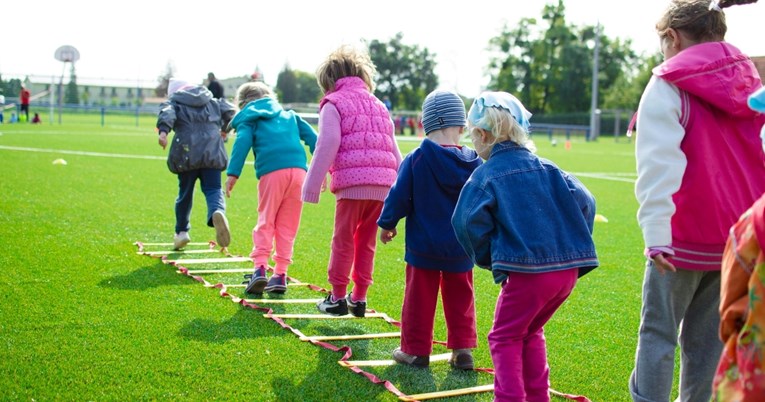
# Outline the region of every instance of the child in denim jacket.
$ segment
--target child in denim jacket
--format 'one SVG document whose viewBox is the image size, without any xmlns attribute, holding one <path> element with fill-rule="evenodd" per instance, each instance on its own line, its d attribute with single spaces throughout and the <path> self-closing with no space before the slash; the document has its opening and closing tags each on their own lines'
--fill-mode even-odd
<svg viewBox="0 0 765 402">
<path fill-rule="evenodd" d="M 515 97 L 505 92 L 483 92 L 474 102 L 468 114 L 468 128 L 477 153 L 487 161 L 475 170 L 461 192 L 452 220 L 458 240 L 477 266 L 493 271 L 494 281 L 502 286 L 496 305 L 494 323 L 488 339 L 495 372 L 495 400 L 549 400 L 549 371 L 543 327 L 571 293 L 578 278 L 598 266 L 592 235 L 596 201 L 586 187 L 573 176 L 561 170 L 552 162 L 536 156 L 528 139 L 529 113 Z"/>
</svg>

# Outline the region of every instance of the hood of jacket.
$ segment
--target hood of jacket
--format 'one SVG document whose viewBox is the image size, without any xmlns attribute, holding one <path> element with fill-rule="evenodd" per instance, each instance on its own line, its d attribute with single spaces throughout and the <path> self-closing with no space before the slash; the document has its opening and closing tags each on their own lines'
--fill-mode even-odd
<svg viewBox="0 0 765 402">
<path fill-rule="evenodd" d="M 747 106 L 747 97 L 762 86 L 759 75 L 749 57 L 744 54 L 738 49 L 726 42 L 706 42 L 686 48 L 673 57 L 653 69 L 653 73 L 692 95 L 733 116 L 740 117 L 754 116 L 756 113 Z"/>
<path fill-rule="evenodd" d="M 180 90 L 172 94 L 169 98 L 170 101 L 194 107 L 200 107 L 210 102 L 213 98 L 212 94 L 205 86 L 196 86 L 185 90 Z"/>
<path fill-rule="evenodd" d="M 242 124 L 251 123 L 259 119 L 269 119 L 279 116 L 283 109 L 281 105 L 275 100 L 269 97 L 265 97 L 250 102 L 234 117 L 230 125 L 235 128 Z"/>
<path fill-rule="evenodd" d="M 473 172 L 482 162 L 476 151 L 466 146 L 458 147 L 444 147 L 426 137 L 420 146 L 420 149 L 424 156 L 422 160 L 431 171 L 433 177 L 436 181 L 438 186 L 445 190 L 448 194 L 459 194 L 464 184 Z"/>
</svg>

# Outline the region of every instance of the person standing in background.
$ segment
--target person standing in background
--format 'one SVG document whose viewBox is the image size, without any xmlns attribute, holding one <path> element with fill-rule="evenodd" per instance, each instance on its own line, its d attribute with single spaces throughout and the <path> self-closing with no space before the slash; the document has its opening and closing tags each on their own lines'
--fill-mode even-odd
<svg viewBox="0 0 765 402">
<path fill-rule="evenodd" d="M 25 115 L 25 121 L 29 121 L 29 107 L 31 94 L 29 90 L 22 84 L 19 96 L 20 100 L 20 108 L 19 117 L 23 112 Z"/>
<path fill-rule="evenodd" d="M 207 89 L 213 94 L 213 98 L 220 99 L 224 99 L 224 89 L 221 83 L 220 83 L 212 72 L 208 72 L 208 82 Z"/>
</svg>

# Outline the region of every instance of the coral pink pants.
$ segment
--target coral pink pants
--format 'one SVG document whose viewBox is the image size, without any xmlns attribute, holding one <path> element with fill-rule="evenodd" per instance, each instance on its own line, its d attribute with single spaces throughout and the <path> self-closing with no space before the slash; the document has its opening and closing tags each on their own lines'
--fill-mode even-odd
<svg viewBox="0 0 765 402">
<path fill-rule="evenodd" d="M 495 401 L 526 401 L 530 402 L 549 401 L 549 367 L 547 363 L 546 348 L 543 326 L 566 299 L 574 288 L 578 274 L 578 268 L 553 272 L 532 274 L 511 272 L 504 283 L 496 304 L 494 323 L 488 336 L 490 351 L 495 371 Z"/>
<path fill-rule="evenodd" d="M 300 223 L 302 208 L 301 192 L 306 173 L 305 169 L 295 168 L 275 170 L 261 177 L 258 186 L 258 221 L 252 233 L 252 237 L 254 246 L 250 256 L 256 266 L 268 266 L 268 262 L 275 244 L 275 252 L 273 257 L 275 264 L 274 270 L 276 274 L 285 274 L 292 261 L 294 243 Z"/>
<path fill-rule="evenodd" d="M 477 346 L 476 319 L 472 270 L 460 273 L 445 272 L 438 270 L 417 268 L 407 263 L 405 293 L 402 312 L 401 350 L 411 355 L 424 356 L 431 354 L 432 349 L 434 322 L 440 287 L 447 330 L 447 349 L 472 349 Z"/>
<path fill-rule="evenodd" d="M 354 283 L 353 294 L 356 301 L 365 300 L 368 287 L 372 284 L 377 233 L 377 220 L 380 215 L 383 205 L 383 201 L 369 200 L 339 199 L 336 205 L 334 231 L 328 268 L 328 282 L 332 285 L 334 298 L 345 297 L 348 283 L 352 279 Z"/>
</svg>

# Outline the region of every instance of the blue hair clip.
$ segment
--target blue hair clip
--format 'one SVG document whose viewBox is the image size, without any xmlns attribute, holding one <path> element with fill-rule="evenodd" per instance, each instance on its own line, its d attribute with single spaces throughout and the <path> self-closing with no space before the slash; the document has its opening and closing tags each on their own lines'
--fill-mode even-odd
<svg viewBox="0 0 765 402">
<path fill-rule="evenodd" d="M 485 109 L 491 107 L 504 109 L 511 113 L 511 114 L 521 127 L 528 133 L 529 131 L 529 120 L 532 115 L 516 97 L 506 92 L 492 92 L 488 91 L 480 94 L 474 101 L 468 113 L 468 120 L 474 126 L 487 130 L 492 130 L 485 124 L 479 124 L 479 120 L 485 115 Z"/>
<path fill-rule="evenodd" d="M 761 113 L 765 113 L 765 87 L 762 87 L 749 96 L 748 101 L 748 106 L 753 110 Z"/>
</svg>

